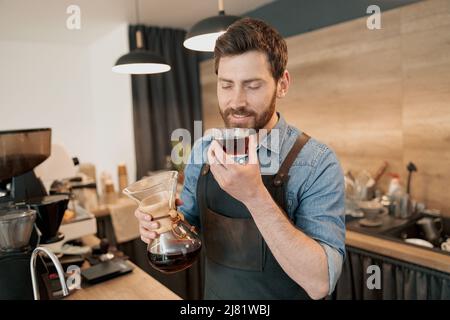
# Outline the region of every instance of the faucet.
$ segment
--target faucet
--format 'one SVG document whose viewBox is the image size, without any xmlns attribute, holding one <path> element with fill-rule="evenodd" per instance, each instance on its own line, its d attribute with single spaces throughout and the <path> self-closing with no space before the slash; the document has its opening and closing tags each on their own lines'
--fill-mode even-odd
<svg viewBox="0 0 450 320">
<path fill-rule="evenodd" d="M 31 257 L 30 263 L 30 267 L 32 282 L 33 292 L 34 296 L 34 300 L 39 300 L 40 298 L 37 278 L 36 271 L 36 258 L 40 252 L 44 252 L 52 261 L 57 271 L 59 280 L 61 284 L 63 296 L 69 295 L 69 291 L 66 284 L 65 279 L 64 272 L 62 267 L 57 257 L 48 249 L 44 247 L 36 247 L 33 251 Z"/>
</svg>

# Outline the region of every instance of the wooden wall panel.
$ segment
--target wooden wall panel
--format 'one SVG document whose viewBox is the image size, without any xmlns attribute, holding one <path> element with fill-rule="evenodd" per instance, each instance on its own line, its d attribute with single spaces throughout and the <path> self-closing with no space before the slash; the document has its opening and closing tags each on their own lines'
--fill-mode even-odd
<svg viewBox="0 0 450 320">
<path fill-rule="evenodd" d="M 413 195 L 417 198 L 425 200 L 430 206 L 440 208 L 450 214 L 450 190 L 449 186 L 450 178 L 450 1 L 429 1 L 416 6 L 418 10 L 406 7 L 402 14 L 403 96 L 403 113 L 404 163 L 413 160 L 417 165 L 419 169 L 414 181 Z"/>
<path fill-rule="evenodd" d="M 289 122 L 332 147 L 336 152 L 345 170 L 375 170 L 384 159 L 390 163 L 389 172 L 399 172 L 406 179 L 406 165 L 410 160 L 417 164 L 419 171 L 413 180 L 413 195 L 417 199 L 450 215 L 450 194 L 446 186 L 450 179 L 450 0 L 429 0 L 382 13 L 382 30 L 367 30 L 365 17 L 304 34 L 288 38 L 289 59 L 288 68 L 293 80 L 288 95 L 277 103 L 277 107 Z M 217 109 L 216 78 L 213 67 L 213 60 L 202 62 L 201 69 L 205 128 L 224 126 Z M 380 185 L 386 190 L 389 179 L 385 176 Z"/>
</svg>

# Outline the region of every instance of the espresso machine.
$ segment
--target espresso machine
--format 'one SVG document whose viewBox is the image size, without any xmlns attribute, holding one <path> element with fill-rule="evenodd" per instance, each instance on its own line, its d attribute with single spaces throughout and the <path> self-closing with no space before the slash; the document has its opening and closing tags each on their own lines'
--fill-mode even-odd
<svg viewBox="0 0 450 320">
<path fill-rule="evenodd" d="M 0 131 L 0 299 L 33 299 L 33 291 L 30 268 L 30 261 L 33 251 L 38 245 L 54 243 L 63 240 L 64 235 L 58 231 L 69 200 L 68 195 L 48 195 L 46 190 L 41 181 L 36 176 L 33 169 L 48 158 L 51 152 L 51 128 L 8 131 Z M 41 259 L 40 263 L 37 263 L 38 274 L 46 271 L 46 263 Z M 46 295 L 46 291 L 41 291 L 41 297 Z M 45 290 L 45 283 L 39 286 Z"/>
</svg>

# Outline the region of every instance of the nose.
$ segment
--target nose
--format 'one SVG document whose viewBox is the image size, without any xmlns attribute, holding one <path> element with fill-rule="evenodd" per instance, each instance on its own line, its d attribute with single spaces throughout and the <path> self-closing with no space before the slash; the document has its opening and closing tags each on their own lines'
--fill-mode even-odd
<svg viewBox="0 0 450 320">
<path fill-rule="evenodd" d="M 242 107 L 246 107 L 247 105 L 247 99 L 245 90 L 239 87 L 234 90 L 233 95 L 230 102 L 230 107 L 234 109 L 236 109 Z"/>
</svg>

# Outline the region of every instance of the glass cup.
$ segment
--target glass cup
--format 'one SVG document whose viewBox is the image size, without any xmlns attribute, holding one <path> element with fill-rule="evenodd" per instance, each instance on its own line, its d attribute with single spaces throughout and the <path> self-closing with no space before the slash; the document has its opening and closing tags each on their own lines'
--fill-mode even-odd
<svg viewBox="0 0 450 320">
<path fill-rule="evenodd" d="M 223 151 L 229 155 L 231 155 L 235 162 L 237 162 L 241 164 L 245 163 L 245 158 L 248 156 L 249 140 L 250 135 L 256 134 L 256 130 L 249 128 L 216 128 L 212 130 L 212 135 L 213 139 L 217 141 L 222 147 Z"/>
</svg>

